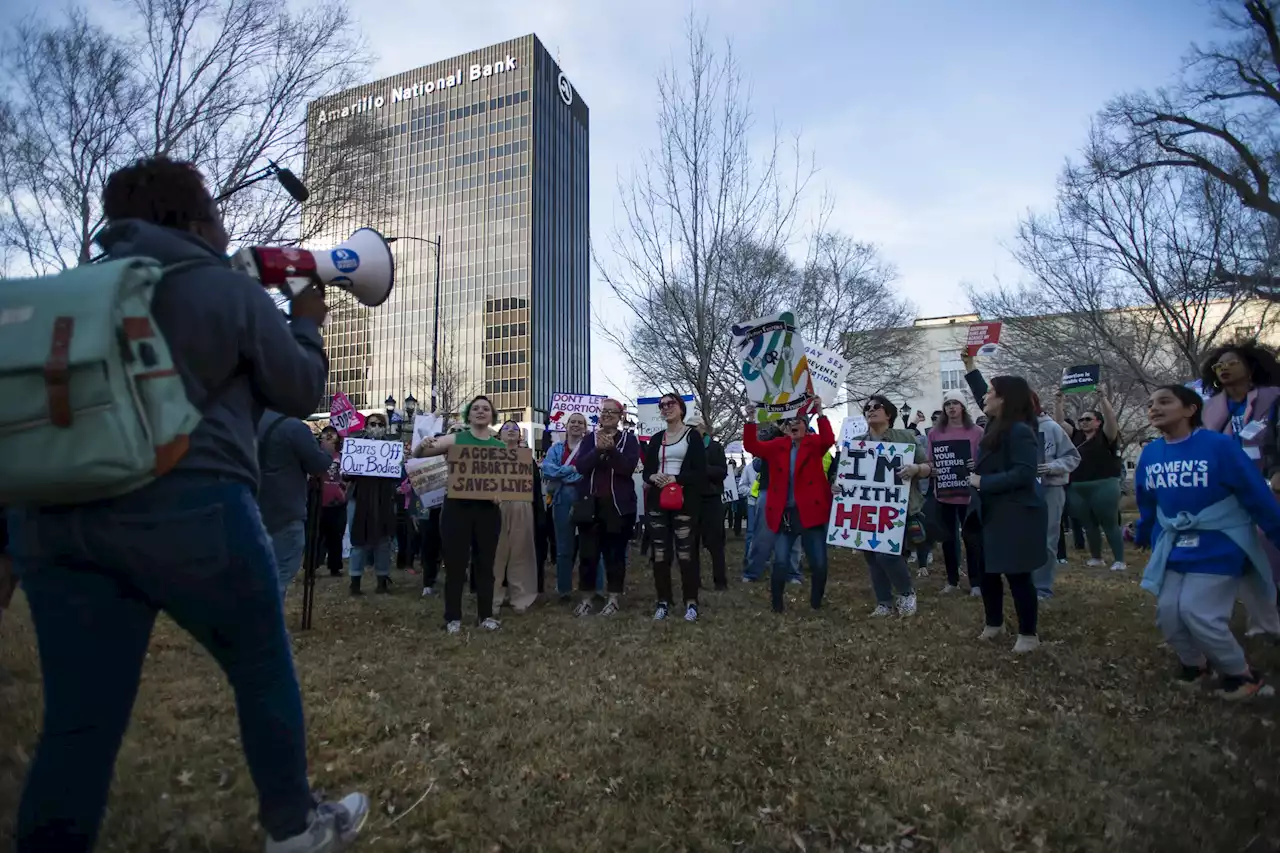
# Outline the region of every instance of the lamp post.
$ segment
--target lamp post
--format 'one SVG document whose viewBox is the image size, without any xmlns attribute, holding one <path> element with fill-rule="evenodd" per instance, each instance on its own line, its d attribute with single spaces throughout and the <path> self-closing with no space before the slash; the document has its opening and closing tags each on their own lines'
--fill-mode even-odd
<svg viewBox="0 0 1280 853">
<path fill-rule="evenodd" d="M 411 240 L 425 243 L 434 247 L 436 256 L 435 285 L 433 308 L 431 384 L 431 413 L 435 413 L 437 409 L 437 364 L 441 274 L 442 238 L 439 234 L 435 240 L 413 236 L 393 237 L 384 238 L 388 244 L 401 240 Z"/>
<path fill-rule="evenodd" d="M 417 401 L 411 392 L 404 400 L 404 405 L 406 420 L 411 423 L 415 415 L 417 407 Z"/>
</svg>

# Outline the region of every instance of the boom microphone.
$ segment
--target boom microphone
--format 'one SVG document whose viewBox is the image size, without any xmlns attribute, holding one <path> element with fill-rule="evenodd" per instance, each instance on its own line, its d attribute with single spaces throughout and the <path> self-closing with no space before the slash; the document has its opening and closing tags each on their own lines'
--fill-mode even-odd
<svg viewBox="0 0 1280 853">
<path fill-rule="evenodd" d="M 241 249 L 232 256 L 231 265 L 261 282 L 264 287 L 279 289 L 290 299 L 312 285 L 339 287 L 347 291 L 358 301 L 369 307 L 376 307 L 386 301 L 394 285 L 394 260 L 388 243 L 379 232 L 371 228 L 360 228 L 344 242 L 329 250 L 318 250 L 257 246 Z"/>
<path fill-rule="evenodd" d="M 276 178 L 281 185 L 292 198 L 300 203 L 306 201 L 309 197 L 309 190 L 289 169 L 278 169 L 275 173 Z"/>
</svg>

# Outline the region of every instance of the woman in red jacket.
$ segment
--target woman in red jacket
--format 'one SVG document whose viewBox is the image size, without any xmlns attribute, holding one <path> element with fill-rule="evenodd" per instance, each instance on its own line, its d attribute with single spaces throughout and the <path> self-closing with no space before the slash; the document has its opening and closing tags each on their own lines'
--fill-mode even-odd
<svg viewBox="0 0 1280 853">
<path fill-rule="evenodd" d="M 811 607 L 816 610 L 821 606 L 827 579 L 827 532 L 831 508 L 832 494 L 823 464 L 824 453 L 836 443 L 832 428 L 826 417 L 819 415 L 817 434 L 808 433 L 805 417 L 799 416 L 782 423 L 782 436 L 766 441 L 759 441 L 756 424 L 748 423 L 744 430 L 744 450 L 768 464 L 770 476 L 766 502 L 766 524 L 776 533 L 774 569 L 771 575 L 772 608 L 776 612 L 784 611 L 783 595 L 787 581 L 786 573 L 778 571 L 777 567 L 786 565 L 795 542 L 799 538 L 812 572 Z"/>
</svg>

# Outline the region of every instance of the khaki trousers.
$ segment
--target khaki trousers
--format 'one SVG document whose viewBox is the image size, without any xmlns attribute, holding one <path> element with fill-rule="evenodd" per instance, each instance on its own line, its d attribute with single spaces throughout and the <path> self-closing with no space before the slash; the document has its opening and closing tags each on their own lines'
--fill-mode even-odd
<svg viewBox="0 0 1280 853">
<path fill-rule="evenodd" d="M 519 611 L 528 608 L 535 602 L 537 595 L 537 584 L 534 533 L 534 509 L 530 500 L 520 501 L 504 501 L 500 504 L 502 525 L 494 562 L 494 588 L 493 599 L 495 612 L 506 600 Z M 502 583 L 505 578 L 508 587 L 503 588 Z"/>
</svg>

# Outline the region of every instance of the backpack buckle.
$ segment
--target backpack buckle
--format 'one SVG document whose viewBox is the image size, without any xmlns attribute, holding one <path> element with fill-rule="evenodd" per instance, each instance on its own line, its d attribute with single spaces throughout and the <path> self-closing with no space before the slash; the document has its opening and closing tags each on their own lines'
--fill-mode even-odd
<svg viewBox="0 0 1280 853">
<path fill-rule="evenodd" d="M 72 410 L 70 396 L 69 352 L 74 326 L 74 318 L 67 316 L 60 316 L 54 320 L 49 356 L 45 363 L 43 372 L 46 388 L 49 417 L 53 427 L 68 428 L 72 425 Z"/>
</svg>

